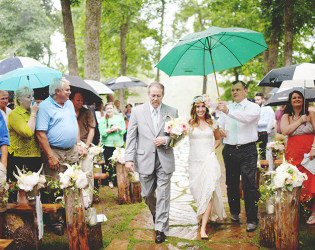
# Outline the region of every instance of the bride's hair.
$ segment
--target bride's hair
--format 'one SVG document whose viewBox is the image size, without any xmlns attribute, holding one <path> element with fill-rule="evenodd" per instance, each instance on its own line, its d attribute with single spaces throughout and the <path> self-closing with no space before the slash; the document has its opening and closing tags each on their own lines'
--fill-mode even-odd
<svg viewBox="0 0 315 250">
<path fill-rule="evenodd" d="M 188 123 L 192 129 L 195 127 L 199 126 L 200 122 L 200 121 L 197 115 L 196 110 L 196 104 L 200 102 L 194 102 L 192 105 L 191 111 L 190 113 L 191 117 Z M 208 107 L 206 107 L 205 120 L 209 125 L 211 128 L 213 124 L 213 121 L 211 115 L 210 115 Z"/>
</svg>

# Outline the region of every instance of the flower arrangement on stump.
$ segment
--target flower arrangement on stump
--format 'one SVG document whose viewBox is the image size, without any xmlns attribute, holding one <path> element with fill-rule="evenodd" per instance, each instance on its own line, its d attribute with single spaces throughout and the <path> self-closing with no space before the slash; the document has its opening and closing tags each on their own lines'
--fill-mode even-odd
<svg viewBox="0 0 315 250">
<path fill-rule="evenodd" d="M 272 141 L 274 142 L 269 142 L 266 147 L 267 149 L 271 150 L 273 158 L 273 160 L 275 160 L 283 155 L 285 151 L 285 146 L 282 142 L 278 141 Z"/>
</svg>

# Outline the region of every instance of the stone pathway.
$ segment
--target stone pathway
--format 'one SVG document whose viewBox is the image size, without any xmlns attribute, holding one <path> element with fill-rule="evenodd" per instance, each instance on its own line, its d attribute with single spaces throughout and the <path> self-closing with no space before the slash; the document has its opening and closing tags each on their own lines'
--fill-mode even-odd
<svg viewBox="0 0 315 250">
<path fill-rule="evenodd" d="M 244 212 L 244 207 L 242 207 L 242 212 L 240 215 L 240 224 L 233 224 L 229 218 L 230 215 L 228 207 L 225 182 L 225 174 L 224 167 L 221 166 L 222 175 L 221 180 L 221 189 L 226 212 L 228 217 L 224 223 L 214 225 L 209 223 L 207 226 L 207 233 L 209 236 L 209 240 L 205 241 L 200 238 L 198 222 L 196 218 L 194 201 L 189 189 L 188 162 L 188 156 L 189 150 L 187 137 L 175 148 L 176 170 L 173 175 L 172 179 L 171 188 L 170 228 L 170 230 L 165 234 L 169 237 L 177 237 L 176 245 L 166 242 L 163 244 L 154 244 L 155 237 L 154 226 L 151 215 L 148 209 L 136 216 L 129 225 L 129 228 L 134 229 L 132 238 L 143 241 L 134 245 L 131 249 L 202 249 L 201 246 L 212 249 L 258 249 L 260 248 L 250 243 L 254 237 L 254 233 L 250 233 L 246 232 L 246 218 Z M 119 240 L 117 239 L 112 241 L 106 249 L 127 249 L 130 240 Z"/>
</svg>

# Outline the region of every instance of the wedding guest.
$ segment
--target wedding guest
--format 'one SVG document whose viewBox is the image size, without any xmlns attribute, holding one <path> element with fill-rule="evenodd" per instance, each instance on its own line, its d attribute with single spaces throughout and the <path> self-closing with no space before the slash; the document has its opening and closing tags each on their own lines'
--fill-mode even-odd
<svg viewBox="0 0 315 250">
<path fill-rule="evenodd" d="M 314 135 L 315 127 L 315 113 L 311 111 L 308 111 L 308 102 L 304 100 L 303 94 L 299 91 L 295 90 L 289 94 L 289 98 L 281 120 L 281 130 L 284 135 L 288 135 L 286 153 L 285 157 L 287 161 L 296 166 L 300 172 L 307 174 L 308 179 L 303 182 L 303 186 L 301 190 L 301 201 L 308 201 L 309 206 L 311 211 L 311 215 L 306 223 L 311 224 L 315 224 L 315 176 L 305 168 L 301 164 L 305 154 L 310 153 L 310 159 L 315 159 L 315 139 Z"/>
<path fill-rule="evenodd" d="M 261 151 L 261 155 L 262 159 L 266 160 L 266 146 L 268 142 L 268 126 L 270 118 L 270 116 L 268 108 L 263 105 L 263 103 L 264 95 L 261 93 L 256 93 L 255 98 L 255 103 L 259 105 L 260 107 L 260 118 L 258 122 L 258 137 L 257 144 Z"/>
<path fill-rule="evenodd" d="M 40 147 L 35 135 L 35 126 L 38 107 L 36 103 L 32 104 L 33 98 L 33 90 L 26 86 L 21 86 L 15 90 L 15 104 L 16 108 L 9 113 L 8 120 L 8 126 L 10 142 L 8 159 L 8 172 L 7 179 L 13 181 L 17 181 L 13 175 L 13 172 L 17 172 L 16 167 L 22 170 L 23 168 L 32 172 L 38 172 L 42 164 Z"/>
<path fill-rule="evenodd" d="M 281 105 L 280 104 L 279 109 L 277 109 L 275 113 L 276 125 L 277 129 L 277 133 L 281 133 L 281 127 L 280 129 L 281 119 L 284 113 L 284 108 L 285 110 L 286 105 Z"/>
<path fill-rule="evenodd" d="M 120 106 L 120 102 L 117 98 L 114 102 L 114 105 L 118 113 L 121 114 L 122 112 Z"/>
<path fill-rule="evenodd" d="M 6 91 L 0 90 L 0 110 L 2 115 L 4 119 L 6 124 L 7 124 L 8 116 L 11 111 L 11 109 L 7 107 L 8 103 L 9 103 L 8 99 L 9 97 L 9 93 Z"/>
<path fill-rule="evenodd" d="M 100 119 L 99 124 L 99 129 L 101 137 L 101 141 L 104 146 L 104 153 L 103 151 L 106 166 L 110 166 L 110 162 L 109 158 L 111 157 L 116 147 L 124 147 L 124 142 L 123 137 L 126 132 L 126 128 L 124 118 L 120 115 L 114 114 L 114 107 L 113 103 L 106 103 L 105 106 L 106 115 Z M 109 179 L 108 185 L 112 188 L 112 187 L 117 185 L 117 178 L 113 175 L 117 172 L 115 167 L 112 168 L 110 167 L 108 173 L 109 171 L 109 177 L 105 180 Z M 103 166 L 103 172 L 106 172 L 106 168 L 105 170 Z"/>
<path fill-rule="evenodd" d="M 225 219 L 226 217 L 223 204 L 220 186 L 220 178 L 221 176 L 220 165 L 215 154 L 215 150 L 221 143 L 219 128 L 216 121 L 212 119 L 209 113 L 209 107 L 210 101 L 208 96 L 202 95 L 204 96 L 196 96 L 193 100 L 190 116 L 189 125 L 189 142 L 190 146 L 189 157 L 189 173 L 190 191 L 193 196 L 197 206 L 197 220 L 201 223 L 200 233 L 201 239 L 208 239 L 208 235 L 206 233 L 206 227 L 209 219 L 214 222 Z"/>
<path fill-rule="evenodd" d="M 255 184 L 255 180 L 257 165 L 257 150 L 255 142 L 257 141 L 258 137 L 257 133 L 258 123 L 260 116 L 260 107 L 256 104 L 251 102 L 246 99 L 247 91 L 247 87 L 245 83 L 241 81 L 236 81 L 232 83 L 232 97 L 235 103 L 228 105 L 224 102 L 220 101 L 217 109 L 223 113 L 220 117 L 219 124 L 222 131 L 223 141 L 225 145 L 222 153 L 226 170 L 226 180 L 228 199 L 231 215 L 232 222 L 239 222 L 240 204 L 239 188 L 240 176 L 242 177 L 242 186 L 244 193 L 245 208 L 247 219 L 247 226 L 246 230 L 250 232 L 256 230 L 258 221 L 257 213 L 258 213 L 257 203 L 258 199 L 258 193 Z"/>
<path fill-rule="evenodd" d="M 82 155 L 82 148 L 80 145 L 80 135 L 76 115 L 73 104 L 69 99 L 70 91 L 70 82 L 64 78 L 55 78 L 49 86 L 49 97 L 40 103 L 36 122 L 36 135 L 40 146 L 43 152 L 42 157 L 45 171 L 45 175 L 55 180 L 59 180 L 59 173 L 64 172 L 68 168 L 63 163 L 76 163 L 78 160 L 79 154 Z M 60 235 L 64 235 L 62 214 L 58 212 L 53 214 L 49 214 L 51 223 L 53 227 L 55 234 Z M 47 197 L 47 203 L 53 203 L 56 198 L 51 196 Z"/>
<path fill-rule="evenodd" d="M 7 167 L 8 147 L 10 145 L 9 141 L 9 137 L 7 127 L 3 117 L 1 113 L 0 115 L 0 161 L 6 169 Z"/>
<path fill-rule="evenodd" d="M 105 116 L 104 106 L 103 102 L 100 102 L 96 107 L 95 115 L 96 115 L 97 122 L 99 123 L 100 119 Z"/>
<path fill-rule="evenodd" d="M 93 199 L 94 180 L 93 175 L 93 154 L 89 153 L 88 151 L 92 143 L 94 136 L 96 123 L 95 122 L 94 116 L 91 110 L 83 107 L 84 101 L 82 94 L 79 92 L 75 92 L 70 94 L 70 99 L 73 103 L 78 123 L 81 143 L 83 146 L 82 153 L 83 157 L 81 158 L 79 162 L 84 172 L 88 172 L 87 176 L 88 178 L 89 186 L 86 192 L 87 193 L 89 202 L 91 203 Z"/>
<path fill-rule="evenodd" d="M 131 114 L 132 106 L 133 108 L 132 104 L 128 104 L 125 106 L 124 117 L 125 121 L 126 129 L 128 129 L 128 126 Z M 124 136 L 124 141 L 126 141 L 126 133 Z"/>
</svg>

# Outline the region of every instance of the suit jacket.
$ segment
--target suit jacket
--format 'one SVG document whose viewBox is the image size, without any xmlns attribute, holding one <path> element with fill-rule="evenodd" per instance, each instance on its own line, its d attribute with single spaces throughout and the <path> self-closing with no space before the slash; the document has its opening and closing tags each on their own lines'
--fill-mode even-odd
<svg viewBox="0 0 315 250">
<path fill-rule="evenodd" d="M 164 104 L 161 104 L 159 123 L 157 132 L 155 134 L 149 103 L 145 103 L 132 109 L 132 111 L 128 127 L 126 144 L 125 157 L 125 161 L 133 161 L 135 164 L 135 170 L 141 174 L 146 174 L 148 175 L 153 173 L 155 166 L 155 154 L 157 153 L 163 169 L 166 173 L 172 173 L 175 169 L 175 161 L 173 152 L 173 148 L 168 146 L 171 138 L 164 130 L 165 121 L 169 120 L 171 116 L 173 119 L 178 117 L 178 110 Z M 159 136 L 166 137 L 166 145 L 164 145 L 157 147 L 153 144 L 153 139 Z"/>
</svg>

